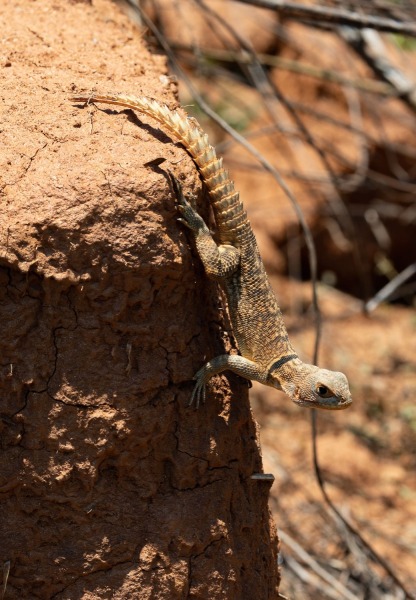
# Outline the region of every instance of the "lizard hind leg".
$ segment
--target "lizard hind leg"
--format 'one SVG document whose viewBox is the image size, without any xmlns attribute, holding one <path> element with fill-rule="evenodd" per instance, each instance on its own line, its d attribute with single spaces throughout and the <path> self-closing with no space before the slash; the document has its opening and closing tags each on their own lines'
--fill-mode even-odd
<svg viewBox="0 0 416 600">
<path fill-rule="evenodd" d="M 240 252 L 236 247 L 227 244 L 217 245 L 203 219 L 184 196 L 180 182 L 170 173 L 169 173 L 172 184 L 176 194 L 178 211 L 181 215 L 178 221 L 185 225 L 193 234 L 198 254 L 204 266 L 207 275 L 214 279 L 222 279 L 232 275 L 239 266 L 240 258 Z"/>
</svg>

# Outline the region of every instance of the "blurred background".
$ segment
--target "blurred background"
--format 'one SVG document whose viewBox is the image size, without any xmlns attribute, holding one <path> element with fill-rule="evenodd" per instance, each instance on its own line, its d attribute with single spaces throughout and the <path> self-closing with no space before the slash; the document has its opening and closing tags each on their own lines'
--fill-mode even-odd
<svg viewBox="0 0 416 600">
<path fill-rule="evenodd" d="M 254 385 L 251 396 L 254 415 L 259 424 L 265 472 L 275 475 L 270 504 L 281 539 L 282 597 L 302 598 L 395 599 L 414 597 L 416 590 L 416 302 L 416 2 L 404 0 L 316 1 L 302 3 L 268 0 L 232 2 L 225 0 L 124 0 L 120 3 L 138 23 L 154 53 L 168 54 L 171 75 L 178 80 L 181 104 L 199 121 L 229 169 L 246 206 L 267 269 L 281 305 L 292 341 L 302 358 L 348 374 L 354 399 L 353 407 L 343 413 L 319 413 L 311 425 L 311 415 L 265 387 Z"/>
</svg>

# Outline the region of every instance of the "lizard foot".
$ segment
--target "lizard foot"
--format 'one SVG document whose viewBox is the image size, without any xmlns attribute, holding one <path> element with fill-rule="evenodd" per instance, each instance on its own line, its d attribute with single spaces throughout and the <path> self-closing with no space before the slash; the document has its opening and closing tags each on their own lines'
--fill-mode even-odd
<svg viewBox="0 0 416 600">
<path fill-rule="evenodd" d="M 178 198 L 177 209 L 181 216 L 178 220 L 190 229 L 196 234 L 200 231 L 208 231 L 207 227 L 204 221 L 201 216 L 197 213 L 189 202 L 184 196 Z"/>
<path fill-rule="evenodd" d="M 198 371 L 192 379 L 196 381 L 188 407 L 192 406 L 195 401 L 195 409 L 198 409 L 201 403 L 205 403 L 206 397 L 206 380 L 205 367 L 204 367 Z"/>
<path fill-rule="evenodd" d="M 203 219 L 192 206 L 188 200 L 184 196 L 181 184 L 177 178 L 172 173 L 168 171 L 172 186 L 176 195 L 177 207 L 178 211 L 181 215 L 178 219 L 178 221 L 193 231 L 195 234 L 200 231 L 209 231 Z"/>
<path fill-rule="evenodd" d="M 227 369 L 241 376 L 245 379 L 254 379 L 258 381 L 264 382 L 264 374 L 260 371 L 257 364 L 241 356 L 228 354 L 216 356 L 199 369 L 193 378 L 196 382 L 188 407 L 195 403 L 195 408 L 198 409 L 201 403 L 205 403 L 206 393 L 206 385 L 211 377 L 222 372 Z"/>
</svg>

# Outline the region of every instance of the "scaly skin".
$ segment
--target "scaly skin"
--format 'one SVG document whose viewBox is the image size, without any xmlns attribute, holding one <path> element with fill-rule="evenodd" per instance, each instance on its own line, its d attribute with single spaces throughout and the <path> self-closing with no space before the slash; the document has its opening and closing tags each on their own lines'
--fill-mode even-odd
<svg viewBox="0 0 416 600">
<path fill-rule="evenodd" d="M 185 198 L 179 183 L 172 175 L 171 180 L 176 192 L 182 222 L 192 231 L 198 252 L 208 276 L 220 281 L 226 293 L 231 322 L 241 355 L 220 355 L 207 362 L 195 375 L 196 383 L 191 400 L 191 405 L 195 400 L 197 408 L 205 398 L 205 386 L 212 375 L 228 369 L 241 376 L 284 391 L 294 402 L 301 406 L 324 409 L 343 409 L 348 407 L 352 401 L 347 379 L 343 373 L 330 371 L 302 362 L 298 357 L 289 340 L 280 309 L 270 285 L 260 256 L 254 235 L 238 193 L 208 140 L 195 121 L 154 101 L 143 97 L 95 95 L 76 95 L 69 100 L 82 103 L 97 102 L 121 106 L 142 112 L 158 121 L 168 133 L 181 142 L 195 161 L 208 191 L 218 230 L 219 245 L 214 241 L 204 221 Z"/>
</svg>

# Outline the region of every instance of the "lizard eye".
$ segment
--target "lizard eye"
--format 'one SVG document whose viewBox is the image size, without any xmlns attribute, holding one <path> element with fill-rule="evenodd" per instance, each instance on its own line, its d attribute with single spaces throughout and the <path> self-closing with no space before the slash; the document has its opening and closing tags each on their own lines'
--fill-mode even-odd
<svg viewBox="0 0 416 600">
<path fill-rule="evenodd" d="M 316 392 L 320 397 L 325 398 L 329 398 L 334 396 L 333 392 L 326 386 L 322 384 L 318 384 L 316 387 Z"/>
</svg>

